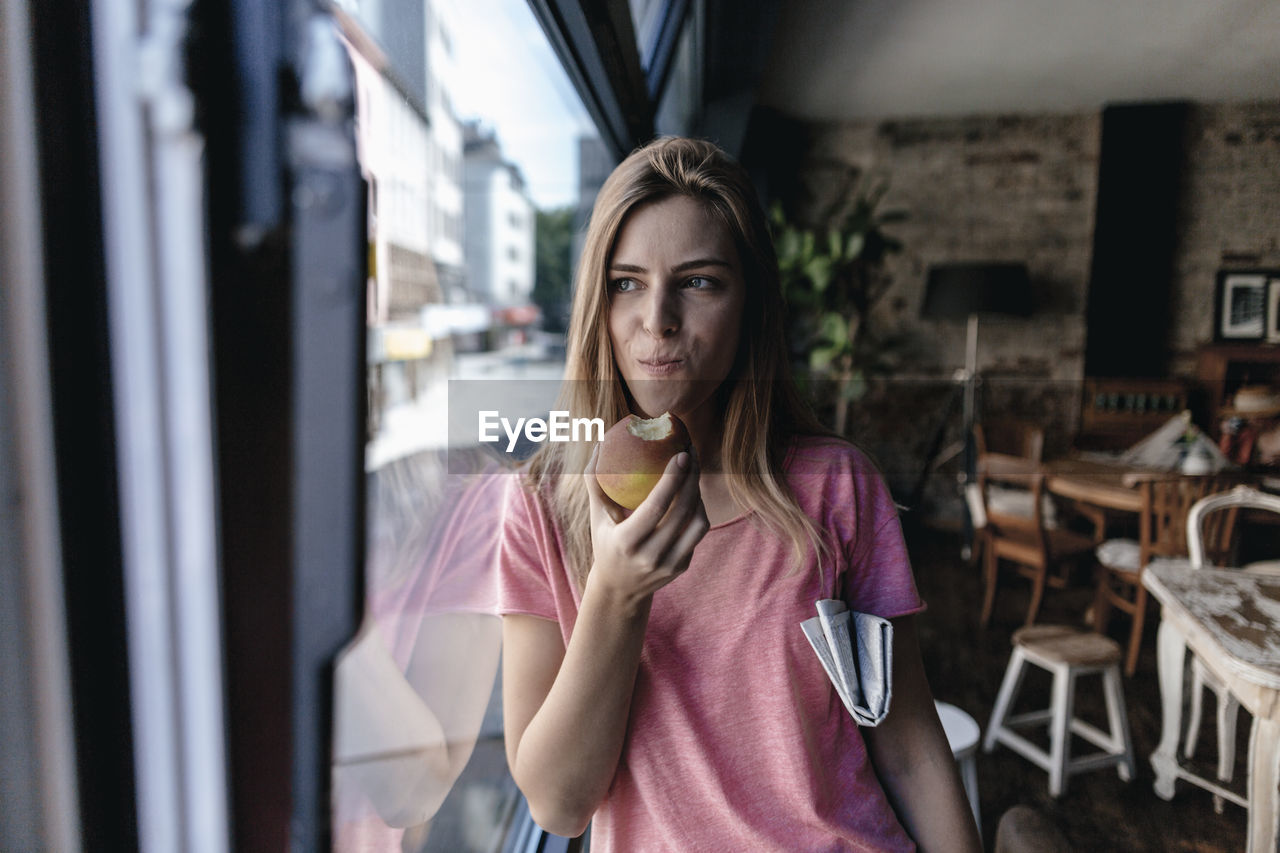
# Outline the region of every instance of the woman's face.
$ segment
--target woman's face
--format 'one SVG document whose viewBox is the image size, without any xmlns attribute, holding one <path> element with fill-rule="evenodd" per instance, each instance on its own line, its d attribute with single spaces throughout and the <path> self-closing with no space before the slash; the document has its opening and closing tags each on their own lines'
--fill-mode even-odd
<svg viewBox="0 0 1280 853">
<path fill-rule="evenodd" d="M 740 259 L 727 228 L 699 202 L 686 196 L 674 196 L 634 208 L 623 222 L 607 270 L 609 297 L 608 325 L 614 359 L 640 414 L 651 417 L 669 410 L 679 415 L 696 435 L 714 421 L 714 392 L 730 373 L 738 347 L 746 287 Z"/>
</svg>

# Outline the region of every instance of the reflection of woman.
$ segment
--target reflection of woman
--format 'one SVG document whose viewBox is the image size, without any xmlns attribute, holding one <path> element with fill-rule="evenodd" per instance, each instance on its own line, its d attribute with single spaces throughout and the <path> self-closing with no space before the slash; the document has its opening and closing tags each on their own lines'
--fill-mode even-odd
<svg viewBox="0 0 1280 853">
<path fill-rule="evenodd" d="M 856 850 L 979 849 L 978 837 L 925 681 L 912 616 L 923 608 L 914 586 L 894 506 L 878 474 L 858 450 L 825 432 L 805 411 L 787 377 L 776 262 L 760 208 L 744 172 L 714 145 L 664 138 L 634 153 L 619 166 L 600 191 L 586 241 L 573 305 L 567 373 L 570 409 L 613 423 L 628 410 L 652 416 L 670 408 L 689 426 L 695 452 L 676 455 L 652 495 L 630 516 L 601 493 L 592 476 L 562 476 L 595 469 L 590 448 L 550 443 L 532 461 L 524 487 L 509 490 L 500 565 L 500 609 L 504 614 L 504 707 L 508 761 L 538 823 L 552 832 L 576 836 L 594 818 L 591 843 L 600 850 Z M 851 608 L 894 618 L 895 700 L 880 727 L 861 731 L 844 709 L 798 625 L 814 613 L 814 600 L 841 595 Z"/>
<path fill-rule="evenodd" d="M 378 529 L 367 565 L 367 610 L 360 633 L 338 659 L 335 675 L 335 709 L 333 850 L 337 853 L 420 850 L 439 808 L 466 765 L 477 742 L 498 667 L 501 625 L 493 615 L 493 572 L 498 550 L 501 498 L 509 474 L 477 452 L 454 449 L 447 454 L 419 454 L 384 466 L 378 471 L 371 515 Z"/>
</svg>

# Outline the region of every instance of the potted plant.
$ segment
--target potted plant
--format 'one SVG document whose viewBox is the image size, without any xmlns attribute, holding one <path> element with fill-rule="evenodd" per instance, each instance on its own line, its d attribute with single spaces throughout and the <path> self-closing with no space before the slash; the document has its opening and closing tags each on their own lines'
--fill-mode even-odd
<svg viewBox="0 0 1280 853">
<path fill-rule="evenodd" d="M 866 394 L 868 377 L 889 371 L 895 340 L 877 332 L 867 321 L 870 312 L 894 282 L 885 269 L 886 257 L 903 249 L 900 241 L 884 232 L 884 227 L 905 219 L 905 212 L 879 209 L 890 184 L 885 177 L 862 181 L 850 170 L 833 203 L 817 217 L 815 225 L 808 226 L 788 218 L 780 204 L 773 205 L 771 215 L 783 291 L 788 303 L 793 354 L 816 376 L 832 380 L 834 385 L 834 429 L 844 435 L 851 403 Z"/>
</svg>

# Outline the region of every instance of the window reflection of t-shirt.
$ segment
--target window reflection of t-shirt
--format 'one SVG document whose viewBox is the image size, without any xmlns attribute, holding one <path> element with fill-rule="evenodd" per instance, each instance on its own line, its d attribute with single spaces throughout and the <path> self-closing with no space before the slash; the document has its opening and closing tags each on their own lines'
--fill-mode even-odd
<svg viewBox="0 0 1280 853">
<path fill-rule="evenodd" d="M 890 618 L 919 612 L 924 606 L 916 591 L 894 504 L 879 474 L 860 451 L 835 440 L 803 439 L 788 453 L 787 478 L 803 510 L 830 534 L 836 546 L 835 580 L 830 566 L 819 568 L 813 554 L 799 569 L 791 569 L 791 546 L 745 515 L 713 527 L 698 546 L 687 572 L 654 595 L 623 752 L 610 792 L 592 821 L 592 847 L 596 851 L 910 850 L 915 847 L 898 822 L 875 775 L 859 729 L 842 705 L 799 625 L 815 613 L 814 601 L 840 595 L 852 609 Z M 528 489 L 509 487 L 499 561 L 499 610 L 555 620 L 567 644 L 581 602 L 544 503 Z"/>
</svg>

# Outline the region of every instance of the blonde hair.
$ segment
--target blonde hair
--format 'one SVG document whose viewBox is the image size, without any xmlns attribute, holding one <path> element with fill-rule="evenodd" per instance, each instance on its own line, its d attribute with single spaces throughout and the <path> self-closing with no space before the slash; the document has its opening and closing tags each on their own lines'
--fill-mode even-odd
<svg viewBox="0 0 1280 853">
<path fill-rule="evenodd" d="M 720 453 L 722 469 L 736 475 L 728 478 L 730 495 L 769 529 L 791 541 L 795 567 L 812 548 L 822 562 L 832 551 L 823 533 L 800 508 L 787 483 L 783 467 L 788 439 L 800 434 L 836 435 L 818 422 L 797 392 L 789 369 L 784 327 L 784 309 L 775 254 L 765 215 L 745 169 L 710 141 L 664 136 L 633 152 L 612 173 L 597 195 L 578 268 L 568 336 L 565 381 L 558 406 L 576 417 L 601 417 L 609 426 L 628 414 L 626 390 L 613 357 L 608 328 L 607 268 L 616 239 L 629 213 L 641 205 L 676 196 L 694 198 L 725 225 L 738 251 L 747 288 L 735 365 L 718 394 L 725 408 Z M 575 577 L 584 584 L 592 562 L 588 493 L 581 474 L 593 448 L 588 442 L 548 443 L 529 461 L 528 484 L 547 498 Z"/>
</svg>

